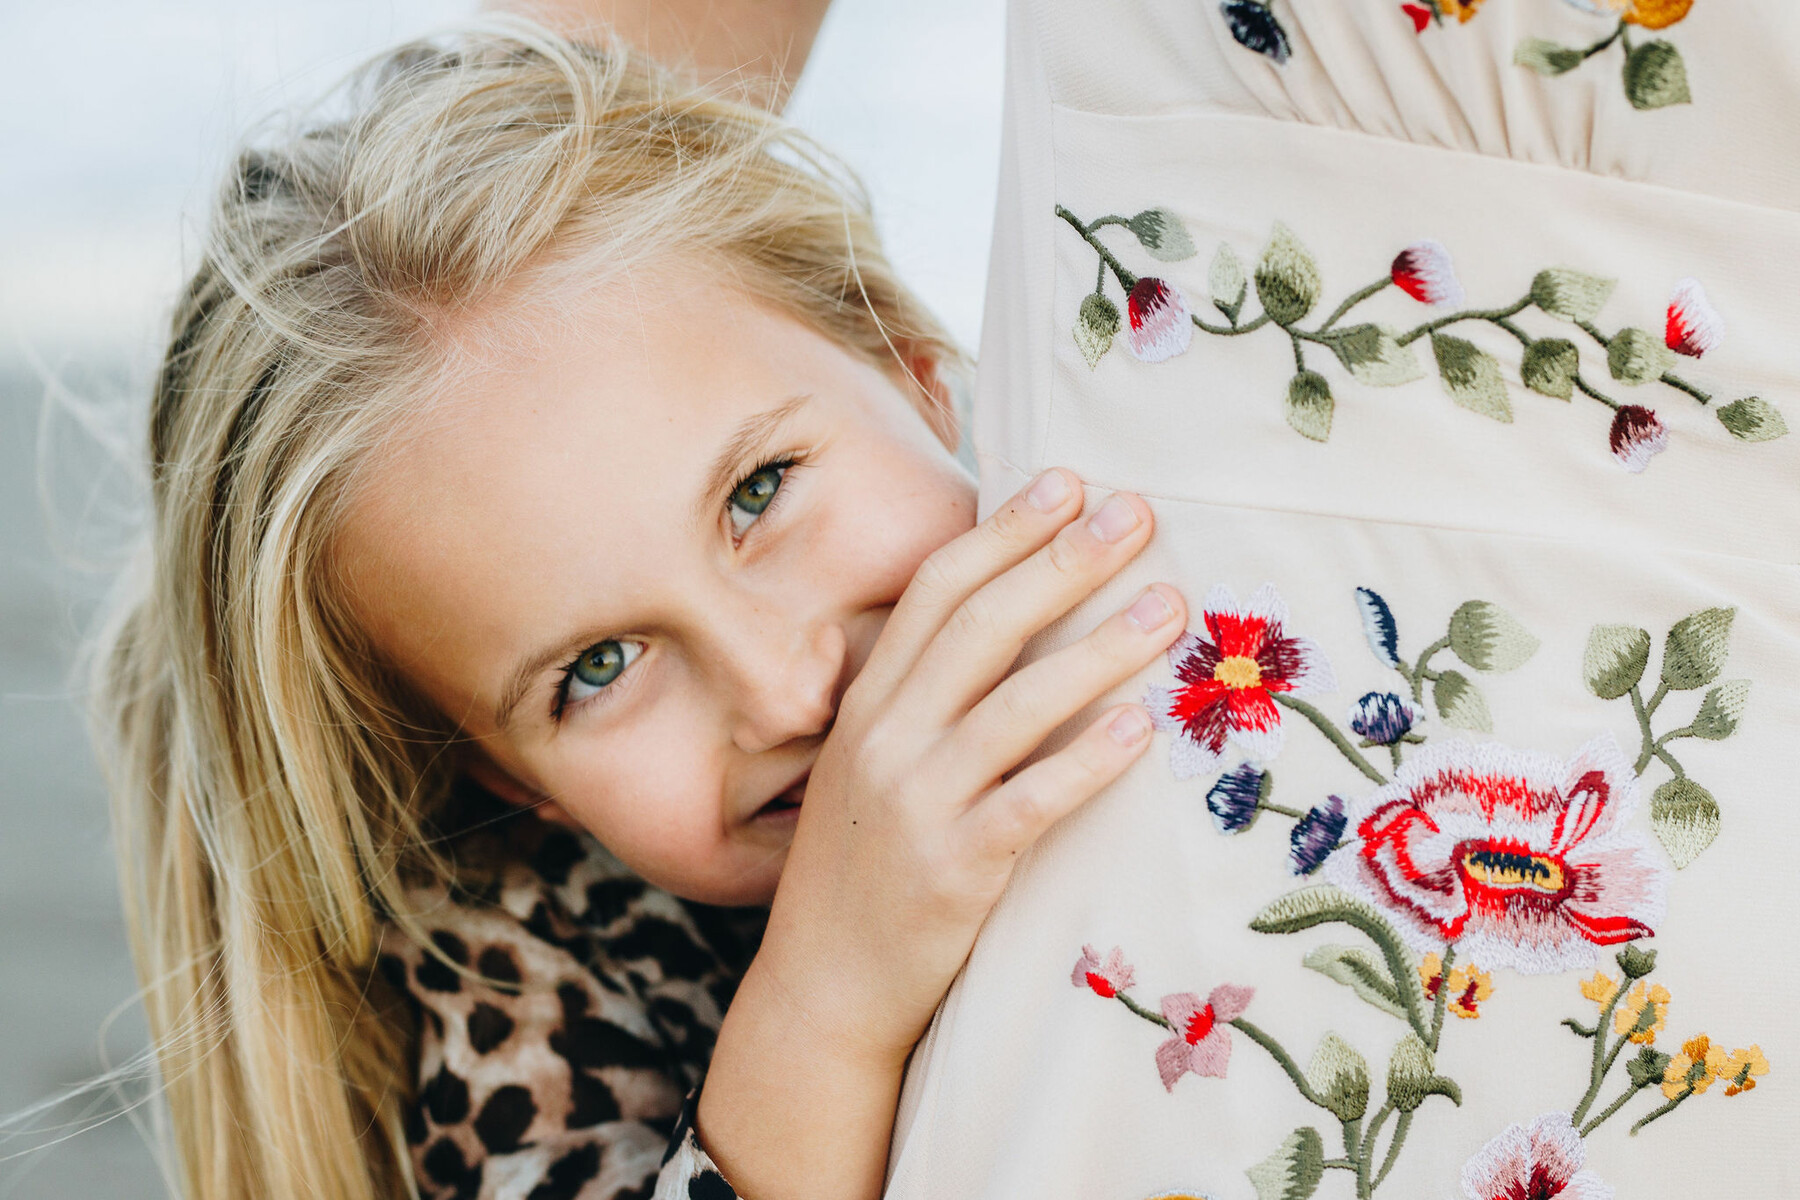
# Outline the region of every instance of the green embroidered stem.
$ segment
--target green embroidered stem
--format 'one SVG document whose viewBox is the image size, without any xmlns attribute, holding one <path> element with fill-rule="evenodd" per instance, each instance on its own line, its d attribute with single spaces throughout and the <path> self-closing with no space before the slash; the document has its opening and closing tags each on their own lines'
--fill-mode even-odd
<svg viewBox="0 0 1800 1200">
<path fill-rule="evenodd" d="M 1444 328 L 1469 320 L 1480 320 L 1494 322 L 1514 316 L 1531 306 L 1532 301 L 1529 295 L 1504 309 L 1486 310 L 1470 310 L 1461 312 L 1426 323 L 1397 339 L 1400 345 L 1409 345 L 1423 337 Z"/>
<path fill-rule="evenodd" d="M 1361 1152 L 1362 1140 L 1360 1134 L 1361 1118 L 1341 1121 L 1342 1136 L 1347 1158 L 1357 1165 L 1357 1174 L 1361 1179 L 1363 1157 Z"/>
<path fill-rule="evenodd" d="M 1578 370 L 1574 377 L 1575 386 L 1586 395 L 1604 404 L 1615 411 L 1622 407 L 1620 404 L 1589 384 L 1583 375 Z"/>
<path fill-rule="evenodd" d="M 1591 321 L 1577 319 L 1574 323 L 1585 332 L 1603 348 L 1610 349 L 1613 339 L 1600 331 Z"/>
<path fill-rule="evenodd" d="M 1521 345 L 1528 348 L 1537 340 L 1509 319 L 1505 318 L 1495 318 L 1492 323 L 1510 334 L 1520 341 Z"/>
<path fill-rule="evenodd" d="M 1660 378 L 1661 382 L 1686 393 L 1703 405 L 1711 405 L 1713 396 L 1671 372 L 1666 372 Z"/>
<path fill-rule="evenodd" d="M 1298 713 L 1309 721 L 1325 735 L 1347 760 L 1367 777 L 1378 785 L 1385 785 L 1388 781 L 1348 740 L 1323 713 L 1308 703 L 1282 693 L 1271 693 L 1271 698 L 1278 704 Z"/>
<path fill-rule="evenodd" d="M 1056 215 L 1068 222 L 1100 256 L 1104 263 L 1111 269 L 1123 288 L 1128 292 L 1135 286 L 1138 277 L 1127 269 L 1105 246 L 1094 234 L 1093 229 L 1109 222 L 1107 218 L 1100 218 L 1092 228 L 1085 224 L 1068 209 L 1060 204 L 1055 209 Z"/>
<path fill-rule="evenodd" d="M 1321 1164 L 1324 1168 L 1356 1171 L 1356 1164 L 1348 1159 L 1323 1159 Z"/>
<path fill-rule="evenodd" d="M 1376 295 L 1393 283 L 1391 276 L 1383 278 L 1352 294 L 1325 320 L 1318 332 L 1322 334 L 1329 331 L 1354 308 L 1366 300 Z"/>
<path fill-rule="evenodd" d="M 1307 814 L 1299 810 L 1265 801 L 1258 801 L 1257 809 L 1270 812 L 1293 819 L 1297 821 L 1303 819 Z"/>
<path fill-rule="evenodd" d="M 1370 1121 L 1365 1135 L 1361 1137 L 1355 1157 L 1357 1164 L 1357 1194 L 1363 1200 L 1372 1195 L 1374 1185 L 1370 1179 L 1374 1153 L 1381 1129 L 1387 1119 L 1394 1111 L 1394 1103 L 1390 1100 L 1385 1102 Z"/>
<path fill-rule="evenodd" d="M 1138 1016 L 1165 1029 L 1173 1031 L 1174 1027 L 1167 1019 L 1160 1014 L 1146 1008 L 1135 1001 L 1124 992 L 1115 992 L 1115 997 L 1129 1010 Z"/>
<path fill-rule="evenodd" d="M 1629 50 L 1629 37 L 1626 23 L 1622 20 L 1618 27 L 1606 38 L 1586 48 L 1582 53 L 1583 60 L 1589 59 L 1602 52 L 1615 42 L 1623 38 L 1626 43 L 1627 50 Z"/>
<path fill-rule="evenodd" d="M 1653 1111 L 1634 1124 L 1629 1131 L 1630 1136 L 1634 1136 L 1647 1125 L 1671 1113 L 1695 1093 L 1689 1088 L 1673 1099 Z"/>
<path fill-rule="evenodd" d="M 1451 645 L 1450 637 L 1446 636 L 1432 644 L 1422 653 L 1411 673 L 1406 676 L 1412 684 L 1414 702 L 1422 705 L 1424 701 L 1423 692 L 1425 682 L 1429 680 L 1435 681 L 1439 676 L 1430 670 L 1428 665 L 1431 658 Z"/>
<path fill-rule="evenodd" d="M 1625 994 L 1628 981 L 1621 978 L 1620 983 L 1601 1011 L 1595 1029 L 1589 1087 L 1571 1115 L 1571 1122 L 1578 1126 L 1585 1118 L 1602 1088 L 1606 1074 L 1611 1068 L 1618 1054 L 1617 1045 L 1608 1053 L 1606 1030 L 1610 1024 L 1618 1004 Z M 1620 1039 L 1621 1044 L 1629 1038 L 1623 1034 Z"/>
<path fill-rule="evenodd" d="M 1390 753 L 1393 768 L 1396 772 L 1403 766 L 1403 757 L 1401 747 L 1401 742 L 1397 741 L 1389 744 L 1388 748 Z"/>
<path fill-rule="evenodd" d="M 1296 369 L 1297 373 L 1305 373 L 1307 369 L 1302 344 L 1302 336 L 1299 331 L 1288 328 L 1294 354 Z"/>
<path fill-rule="evenodd" d="M 1097 273 L 1094 294 L 1103 296 L 1107 270 L 1107 265 L 1105 259 L 1097 259 L 1096 269 Z"/>
<path fill-rule="evenodd" d="M 1655 735 L 1652 722 L 1654 714 L 1670 693 L 1670 687 L 1665 680 L 1646 704 L 1638 686 L 1634 684 L 1629 693 L 1642 738 L 1642 751 L 1634 766 L 1634 774 L 1641 777 L 1653 757 L 1660 759 L 1672 769 L 1678 778 L 1685 778 L 1685 770 L 1663 747 L 1666 742 L 1677 736 L 1691 736 L 1691 726 L 1684 730 L 1678 730 L 1659 740 Z"/>
<path fill-rule="evenodd" d="M 1428 1044 L 1434 1054 L 1438 1048 L 1445 1019 L 1450 988 L 1449 981 L 1452 966 L 1455 960 L 1456 952 L 1454 944 L 1448 944 L 1441 959 L 1439 971 L 1439 984 L 1435 1000 L 1431 1034 Z"/>
<path fill-rule="evenodd" d="M 1408 1135 L 1414 1114 L 1410 1111 L 1400 1114 L 1396 1123 L 1387 1154 L 1381 1167 L 1370 1184 L 1370 1193 L 1379 1188 L 1397 1164 L 1400 1152 Z"/>
<path fill-rule="evenodd" d="M 1274 1038 L 1253 1024 L 1240 1017 L 1228 1023 L 1259 1045 L 1272 1057 L 1305 1099 L 1316 1107 L 1331 1111 L 1331 1106 L 1315 1092 L 1294 1060 Z"/>
<path fill-rule="evenodd" d="M 1611 1104 L 1592 1120 L 1579 1128 L 1580 1136 L 1585 1138 L 1597 1129 L 1620 1110 L 1641 1091 L 1654 1085 L 1654 1081 L 1648 1081 L 1642 1084 L 1633 1084 Z"/>
</svg>

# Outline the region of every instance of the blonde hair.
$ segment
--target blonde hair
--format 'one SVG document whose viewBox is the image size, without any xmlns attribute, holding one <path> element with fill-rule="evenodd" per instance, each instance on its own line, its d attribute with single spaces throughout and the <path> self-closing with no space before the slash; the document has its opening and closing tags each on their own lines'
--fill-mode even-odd
<svg viewBox="0 0 1800 1200">
<path fill-rule="evenodd" d="M 430 817 L 450 784 L 444 751 L 456 733 L 378 662 L 337 588 L 329 549 L 350 481 L 400 417 L 425 402 L 446 355 L 433 326 L 533 271 L 570 279 L 636 272 L 671 254 L 714 259 L 736 284 L 878 364 L 959 366 L 959 353 L 882 257 L 865 199 L 828 158 L 769 114 L 683 85 L 624 53 L 578 46 L 532 26 L 515 25 L 405 46 L 363 69 L 341 94 L 351 111 L 241 152 L 214 209 L 202 261 L 179 303 L 150 411 L 152 518 L 139 569 L 95 656 L 101 737 L 108 745 L 126 902 L 182 1177 L 192 1200 L 360 1200 L 414 1194 L 402 1122 L 406 1031 L 372 999 L 371 967 L 384 919 L 410 929 L 401 880 L 445 872 L 428 839 Z"/>
</svg>

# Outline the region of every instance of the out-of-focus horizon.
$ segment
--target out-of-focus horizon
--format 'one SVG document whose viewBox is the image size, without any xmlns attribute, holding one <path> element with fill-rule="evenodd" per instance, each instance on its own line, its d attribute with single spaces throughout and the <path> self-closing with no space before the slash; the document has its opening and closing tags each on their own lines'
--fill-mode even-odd
<svg viewBox="0 0 1800 1200">
<path fill-rule="evenodd" d="M 0 89 L 0 521 L 0 1200 L 144 1199 L 166 1194 L 150 1154 L 128 1120 L 115 1120 L 42 1151 L 32 1149 L 119 1108 L 119 1095 L 100 1094 L 13 1129 L 6 1117 L 99 1074 L 102 1025 L 115 1009 L 124 1013 L 105 1040 L 112 1063 L 131 1059 L 144 1041 L 117 902 L 102 790 L 85 735 L 70 664 L 104 576 L 77 563 L 113 541 L 120 525 L 107 514 L 124 494 L 99 445 L 63 407 L 43 437 L 46 391 L 61 385 L 81 401 L 102 401 L 104 433 L 129 445 L 136 435 L 124 413 L 140 407 L 184 268 L 190 264 L 217 177 L 234 144 L 256 121 L 316 98 L 351 67 L 386 46 L 472 16 L 476 0 L 172 0 L 152 5 L 79 0 L 64 4 L 0 5 L 0 42 L 10 50 Z M 999 146 L 1004 0 L 918 0 L 901 16 L 875 0 L 837 0 L 787 114 L 861 174 L 899 270 L 971 350 L 979 331 Z"/>
</svg>

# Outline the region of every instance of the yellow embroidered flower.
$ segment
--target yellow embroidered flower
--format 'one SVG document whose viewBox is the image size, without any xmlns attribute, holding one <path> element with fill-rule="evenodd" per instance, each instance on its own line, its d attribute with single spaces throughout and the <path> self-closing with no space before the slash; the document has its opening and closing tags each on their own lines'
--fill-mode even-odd
<svg viewBox="0 0 1800 1200">
<path fill-rule="evenodd" d="M 1592 979 L 1579 984 L 1582 995 L 1603 1009 L 1618 992 L 1618 982 L 1601 972 L 1596 971 Z"/>
<path fill-rule="evenodd" d="M 1466 23 L 1474 17 L 1484 0 L 1436 0 L 1437 8 L 1442 16 L 1455 18 L 1461 23 Z"/>
<path fill-rule="evenodd" d="M 1630 1041 L 1639 1044 L 1653 1044 L 1657 1034 L 1664 1029 L 1671 996 L 1667 989 L 1660 985 L 1648 985 L 1641 981 L 1634 985 L 1615 1011 L 1614 1028 L 1616 1033 L 1629 1036 Z"/>
<path fill-rule="evenodd" d="M 1700 1094 L 1708 1090 L 1714 1081 L 1728 1070 L 1728 1057 L 1723 1048 L 1713 1044 L 1708 1036 L 1701 1034 L 1683 1043 L 1682 1051 L 1672 1057 L 1666 1069 L 1661 1089 L 1667 1099 L 1676 1099 L 1686 1094 Z"/>
<path fill-rule="evenodd" d="M 1754 1089 L 1757 1085 L 1753 1077 L 1766 1075 L 1769 1071 L 1769 1065 L 1758 1044 L 1748 1048 L 1733 1051 L 1727 1060 L 1725 1070 L 1721 1073 L 1728 1081 L 1724 1095 L 1731 1097 Z"/>
<path fill-rule="evenodd" d="M 1448 983 L 1449 990 L 1445 1010 L 1462 1019 L 1476 1019 L 1480 1017 L 1479 1005 L 1491 996 L 1493 988 L 1491 975 L 1468 966 L 1455 966 L 1450 973 Z M 1434 953 L 1425 955 L 1418 969 L 1423 989 L 1428 998 L 1436 999 L 1440 989 L 1445 986 L 1441 957 Z"/>
<path fill-rule="evenodd" d="M 1626 22 L 1640 25 L 1649 29 L 1658 30 L 1666 28 L 1683 20 L 1692 9 L 1695 0 L 1634 0 L 1624 17 Z"/>
</svg>

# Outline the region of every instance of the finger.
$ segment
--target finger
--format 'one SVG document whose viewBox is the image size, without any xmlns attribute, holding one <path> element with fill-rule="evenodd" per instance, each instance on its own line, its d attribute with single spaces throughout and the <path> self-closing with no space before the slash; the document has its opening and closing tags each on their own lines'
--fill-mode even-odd
<svg viewBox="0 0 1800 1200">
<path fill-rule="evenodd" d="M 1071 472 L 1055 467 L 1041 474 L 984 522 L 935 551 L 923 562 L 887 621 L 876 647 L 858 677 L 864 691 L 874 688 L 884 693 L 905 676 L 950 615 L 983 584 L 1037 552 L 1082 512 L 1083 496 L 1079 479 Z"/>
<path fill-rule="evenodd" d="M 1007 771 L 1038 747 L 1049 734 L 1107 691 L 1130 677 L 1167 650 L 1185 627 L 1186 608 L 1180 593 L 1160 583 L 1145 590 L 1130 604 L 1080 640 L 1013 673 L 969 712 L 945 744 L 946 762 L 953 763 L 947 783 L 956 794 L 970 794 Z"/>
<path fill-rule="evenodd" d="M 1067 525 L 1042 548 L 1018 565 L 978 588 L 959 605 L 927 647 L 895 698 L 915 719 L 944 726 L 958 720 L 997 685 L 1016 660 L 1026 641 L 1090 594 L 1125 565 L 1148 541 L 1153 523 L 1147 503 L 1128 493 L 1116 493 L 1087 518 Z"/>
<path fill-rule="evenodd" d="M 977 862 L 990 867 L 1009 864 L 1015 856 L 1031 846 L 1049 828 L 1122 774 L 1150 745 L 1151 721 L 1146 710 L 1134 704 L 1109 709 L 1068 746 L 1031 766 L 987 795 L 961 818 L 967 824 L 967 846 Z"/>
</svg>

